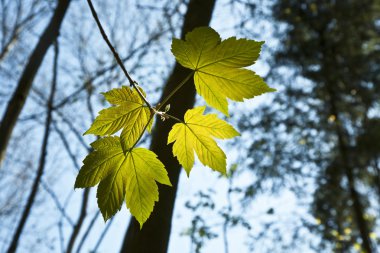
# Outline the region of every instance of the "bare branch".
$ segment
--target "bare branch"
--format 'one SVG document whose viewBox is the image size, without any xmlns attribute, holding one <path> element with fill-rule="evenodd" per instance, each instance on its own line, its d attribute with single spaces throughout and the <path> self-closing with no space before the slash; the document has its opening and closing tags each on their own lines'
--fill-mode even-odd
<svg viewBox="0 0 380 253">
<path fill-rule="evenodd" d="M 132 79 L 126 69 L 123 63 L 115 49 L 109 40 L 101 24 L 97 14 L 95 10 L 91 0 L 87 0 L 88 3 L 91 10 L 91 12 L 95 20 L 103 38 L 112 52 L 114 56 L 114 57 L 121 68 L 123 72 L 127 78 L 131 86 L 134 87 L 137 92 L 144 101 L 148 107 L 152 109 L 153 108 L 150 104 L 137 86 L 137 82 Z"/>
</svg>

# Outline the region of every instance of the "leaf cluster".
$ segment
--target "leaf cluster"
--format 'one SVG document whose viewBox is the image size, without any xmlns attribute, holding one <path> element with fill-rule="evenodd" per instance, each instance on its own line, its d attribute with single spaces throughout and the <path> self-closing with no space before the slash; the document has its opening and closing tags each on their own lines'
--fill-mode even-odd
<svg viewBox="0 0 380 253">
<path fill-rule="evenodd" d="M 84 159 L 82 167 L 75 182 L 75 188 L 92 187 L 98 185 L 97 195 L 98 205 L 105 220 L 111 217 L 120 209 L 125 199 L 127 207 L 140 224 L 141 227 L 153 211 L 154 204 L 158 199 L 158 183 L 171 186 L 167 171 L 155 153 L 145 148 L 136 148 L 137 144 L 146 130 L 151 131 L 154 116 L 158 115 L 162 120 L 171 119 L 177 121 L 170 132 L 168 138 L 168 144 L 173 143 L 173 154 L 189 175 L 195 161 L 195 152 L 201 163 L 222 174 L 226 174 L 226 156 L 222 149 L 216 143 L 215 139 L 228 139 L 240 135 L 232 126 L 214 114 L 203 115 L 207 106 L 196 107 L 185 112 L 184 121 L 169 114 L 170 105 L 165 104 L 175 92 L 169 95 L 161 104 L 154 107 L 147 102 L 146 95 L 142 88 L 138 86 L 130 87 L 125 86 L 103 93 L 104 98 L 114 106 L 101 110 L 91 126 L 85 133 L 104 136 L 91 144 L 93 151 Z M 244 68 L 253 64 L 259 56 L 261 46 L 264 42 L 257 42 L 253 40 L 230 38 L 221 42 L 219 34 L 209 27 L 201 27 L 194 30 L 186 35 L 186 41 L 173 39 L 172 51 L 178 62 L 183 66 L 193 70 L 194 81 L 197 92 L 206 100 L 207 104 L 228 116 L 228 99 L 239 101 L 275 90 L 268 87 L 262 79 L 252 71 Z M 180 83 L 175 91 L 185 85 L 187 80 Z M 120 131 L 120 137 L 113 135 Z M 165 111 L 159 111 L 165 105 Z"/>
</svg>

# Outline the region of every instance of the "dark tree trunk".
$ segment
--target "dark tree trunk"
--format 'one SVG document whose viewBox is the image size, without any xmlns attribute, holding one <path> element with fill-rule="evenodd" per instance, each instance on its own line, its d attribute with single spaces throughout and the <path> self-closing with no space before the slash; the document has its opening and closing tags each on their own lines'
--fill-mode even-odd
<svg viewBox="0 0 380 253">
<path fill-rule="evenodd" d="M 338 148 L 342 165 L 348 182 L 350 196 L 352 200 L 353 206 L 353 211 L 357 226 L 358 226 L 362 242 L 362 246 L 366 253 L 375 253 L 370 237 L 369 238 L 370 231 L 368 225 L 364 217 L 364 209 L 360 201 L 360 196 L 355 186 L 355 178 L 353 169 L 349 161 L 347 146 L 345 139 L 345 134 L 343 129 L 341 125 L 342 124 L 339 113 L 336 107 L 335 101 L 337 101 L 337 97 L 332 87 L 332 83 L 327 84 L 329 92 L 330 98 L 330 108 L 331 114 L 336 116 L 336 128 L 335 128 L 338 141 Z"/>
<path fill-rule="evenodd" d="M 45 124 L 45 128 L 39 161 L 38 167 L 34 181 L 29 195 L 20 220 L 18 224 L 9 247 L 6 253 L 15 253 L 17 249 L 18 243 L 29 216 L 30 216 L 35 199 L 37 195 L 38 190 L 45 167 L 46 158 L 47 154 L 48 143 L 50 132 L 50 128 L 52 120 L 53 107 L 53 103 L 56 89 L 57 79 L 57 75 L 58 53 L 58 46 L 57 41 L 54 47 L 55 51 L 53 71 L 53 77 L 51 89 L 49 97 L 47 104 L 47 110 Z"/>
<path fill-rule="evenodd" d="M 172 218 L 181 167 L 176 159 L 172 155 L 172 146 L 166 144 L 168 134 L 175 122 L 168 120 L 164 122 L 157 118 L 157 123 L 152 136 L 151 150 L 155 152 L 163 163 L 168 171 L 171 182 L 174 187 L 159 187 L 160 199 L 156 204 L 152 214 L 141 230 L 137 221 L 133 217 L 128 227 L 122 246 L 121 252 L 134 253 L 163 253 L 167 252 L 171 230 Z M 191 0 L 188 7 L 183 26 L 181 38 L 184 38 L 185 34 L 197 27 L 202 26 L 207 26 L 211 19 L 212 13 L 214 8 L 215 0 Z M 193 107 L 195 100 L 195 90 L 193 81 L 188 81 L 168 102 L 171 106 L 170 112 L 174 117 L 182 118 L 186 110 Z M 176 64 L 165 86 L 161 97 L 161 101 L 183 80 L 189 75 L 190 71 Z"/>
<path fill-rule="evenodd" d="M 335 89 L 336 83 L 338 83 L 337 77 L 330 71 L 334 71 L 334 63 L 331 63 L 330 58 L 332 55 L 336 55 L 333 48 L 326 47 L 327 40 L 325 38 L 323 32 L 319 35 L 322 39 L 320 43 L 322 51 L 325 55 L 323 63 L 323 72 L 327 80 L 325 84 L 327 93 L 329 97 L 326 102 L 329 107 L 330 115 L 335 115 L 336 119 L 335 124 L 335 133 L 337 137 L 337 149 L 342 167 L 343 167 L 345 175 L 347 179 L 349 189 L 349 193 L 353 204 L 353 214 L 359 231 L 363 249 L 366 253 L 375 253 L 371 240 L 369 236 L 370 230 L 366 221 L 364 218 L 364 214 L 365 210 L 360 200 L 360 196 L 355 185 L 355 180 L 354 169 L 350 162 L 347 139 L 348 134 L 345 132 L 337 104 L 339 100 L 338 92 Z"/>
<path fill-rule="evenodd" d="M 17 87 L 8 104 L 5 112 L 0 124 L 0 165 L 5 156 L 7 146 L 13 130 L 22 109 L 24 105 L 37 72 L 51 44 L 55 41 L 59 34 L 60 27 L 71 0 L 59 0 L 57 6 L 48 26 L 46 27 L 30 57 L 22 74 L 17 85 Z"/>
</svg>

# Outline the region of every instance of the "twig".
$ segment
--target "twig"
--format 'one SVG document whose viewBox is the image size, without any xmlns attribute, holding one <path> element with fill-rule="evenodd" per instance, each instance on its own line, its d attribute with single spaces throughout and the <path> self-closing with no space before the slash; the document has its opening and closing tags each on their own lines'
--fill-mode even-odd
<svg viewBox="0 0 380 253">
<path fill-rule="evenodd" d="M 90 191 L 90 188 L 86 188 L 83 193 L 83 197 L 82 202 L 80 213 L 76 223 L 74 227 L 67 246 L 66 253 L 71 253 L 74 247 L 75 242 L 79 234 L 81 228 L 86 217 L 87 213 L 87 209 L 88 199 Z"/>
<path fill-rule="evenodd" d="M 186 84 L 186 83 L 194 73 L 194 71 L 193 71 L 172 91 L 171 92 L 161 103 L 160 101 L 160 104 L 157 109 L 158 110 L 160 110 L 177 91 L 185 84 Z"/>
<path fill-rule="evenodd" d="M 91 252 L 97 252 L 98 249 L 106 234 L 111 226 L 114 219 L 111 219 L 108 223 L 106 227 L 103 231 L 98 240 L 94 248 Z"/>
<path fill-rule="evenodd" d="M 64 133 L 60 130 L 55 122 L 53 122 L 53 125 L 56 132 L 60 138 L 65 148 L 67 153 L 72 161 L 73 165 L 78 171 L 81 166 L 78 164 L 77 159 L 73 152 L 71 151 L 70 146 L 66 138 Z"/>
<path fill-rule="evenodd" d="M 58 231 L 59 235 L 60 247 L 61 253 L 64 253 L 64 242 L 63 229 L 63 225 L 62 218 L 61 218 L 58 223 Z"/>
<path fill-rule="evenodd" d="M 61 111 L 57 110 L 55 112 L 63 121 L 70 129 L 73 133 L 79 142 L 83 147 L 89 151 L 90 150 L 88 146 L 83 139 L 82 135 L 75 127 L 73 123 L 73 122 L 66 118 L 64 114 Z"/>
<path fill-rule="evenodd" d="M 74 226 L 74 224 L 72 220 L 67 214 L 64 207 L 63 206 L 60 202 L 57 196 L 49 186 L 42 180 L 41 181 L 41 185 L 43 188 L 50 196 L 53 200 L 57 208 L 65 219 L 66 219 L 68 223 L 72 226 Z"/>
<path fill-rule="evenodd" d="M 98 217 L 100 213 L 100 211 L 97 211 L 94 216 L 91 220 L 88 226 L 79 243 L 77 248 L 76 253 L 79 253 L 84 243 L 88 237 L 88 236 L 92 229 L 94 224 Z"/>
<path fill-rule="evenodd" d="M 94 81 L 108 72 L 116 68 L 119 65 L 116 63 L 112 63 L 111 65 L 98 70 L 90 77 L 76 90 L 69 95 L 64 98 L 54 106 L 54 109 L 57 109 L 64 106 L 64 105 L 73 100 L 84 90 L 85 90 L 89 82 L 94 82 Z M 123 64 L 124 63 L 129 60 L 142 49 L 143 49 L 151 43 L 159 38 L 162 34 L 163 33 L 158 33 L 153 35 L 146 41 L 132 50 L 127 56 L 122 59 Z M 165 33 L 165 31 L 162 32 Z"/>
<path fill-rule="evenodd" d="M 105 41 L 113 54 L 114 57 L 121 68 L 123 72 L 127 78 L 131 86 L 135 89 L 146 104 L 150 109 L 154 109 L 153 108 L 139 89 L 138 89 L 136 81 L 133 80 L 128 73 L 123 63 L 115 49 L 109 40 L 101 24 L 97 14 L 95 10 L 91 0 L 87 0 L 89 6 L 92 14 L 96 22 L 102 36 Z"/>
</svg>

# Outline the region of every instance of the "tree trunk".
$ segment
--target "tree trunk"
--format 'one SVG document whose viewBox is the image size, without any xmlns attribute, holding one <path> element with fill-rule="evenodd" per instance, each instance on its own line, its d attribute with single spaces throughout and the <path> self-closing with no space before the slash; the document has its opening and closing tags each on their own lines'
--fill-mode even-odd
<svg viewBox="0 0 380 253">
<path fill-rule="evenodd" d="M 18 224 L 9 247 L 6 253 L 15 253 L 17 249 L 18 243 L 28 218 L 31 213 L 32 207 L 34 203 L 38 190 L 45 167 L 46 158 L 47 154 L 48 143 L 50 132 L 50 128 L 52 120 L 53 107 L 53 103 L 56 89 L 57 79 L 58 50 L 58 45 L 56 41 L 55 47 L 55 51 L 53 71 L 53 77 L 51 89 L 49 97 L 47 104 L 47 111 L 45 123 L 45 128 L 39 161 L 39 163 L 35 178 L 26 204 L 22 213 L 21 219 Z"/>
<path fill-rule="evenodd" d="M 157 123 L 152 136 L 151 150 L 155 152 L 163 163 L 168 171 L 171 182 L 174 187 L 159 187 L 160 199 L 156 204 L 152 214 L 141 230 L 137 221 L 132 217 L 126 233 L 121 250 L 124 253 L 163 253 L 167 252 L 171 230 L 172 218 L 181 167 L 177 160 L 172 154 L 172 145 L 167 145 L 167 136 L 172 127 L 175 122 L 168 120 L 164 122 L 157 118 Z M 184 38 L 185 34 L 197 27 L 202 26 L 207 26 L 211 20 L 212 12 L 214 8 L 215 0 L 191 0 L 188 5 L 188 8 L 183 25 L 181 37 Z M 186 110 L 193 107 L 195 100 L 195 88 L 192 80 L 184 85 L 168 102 L 171 106 L 170 112 L 174 117 L 182 118 Z M 176 64 L 165 86 L 161 97 L 161 101 L 183 80 L 188 76 L 191 71 Z"/>
<path fill-rule="evenodd" d="M 329 111 L 330 115 L 334 115 L 336 119 L 335 122 L 335 132 L 337 139 L 337 150 L 339 155 L 340 163 L 344 171 L 348 184 L 350 197 L 353 204 L 352 209 L 353 215 L 360 234 L 362 249 L 367 253 L 375 253 L 375 249 L 373 248 L 371 240 L 369 236 L 370 230 L 364 216 L 365 209 L 360 201 L 360 195 L 355 186 L 355 180 L 354 169 L 350 162 L 347 137 L 348 135 L 342 124 L 343 124 L 337 103 L 339 100 L 338 93 L 336 90 L 336 86 L 339 77 L 335 74 L 334 70 L 335 62 L 330 61 L 331 56 L 336 55 L 335 48 L 331 46 L 327 46 L 328 41 L 325 37 L 324 31 L 320 31 L 319 35 L 321 39 L 320 46 L 323 53 L 323 61 L 322 68 L 324 75 L 327 79 L 325 84 L 327 93 L 329 97 L 326 102 L 329 107 Z"/>
<path fill-rule="evenodd" d="M 56 39 L 58 37 L 61 24 L 70 2 L 70 0 L 59 0 L 57 6 L 48 26 L 46 27 L 30 57 L 22 74 L 17 85 L 17 87 L 8 104 L 0 125 L 0 166 L 5 156 L 6 149 L 16 122 L 24 105 L 37 72 L 50 46 Z"/>
<path fill-rule="evenodd" d="M 335 121 L 336 129 L 336 134 L 338 138 L 338 148 L 340 156 L 342 166 L 343 166 L 348 183 L 350 195 L 353 203 L 353 212 L 355 217 L 356 223 L 359 229 L 360 235 L 362 242 L 362 246 L 366 253 L 373 253 L 375 252 L 369 235 L 370 233 L 367 222 L 364 218 L 364 209 L 360 201 L 360 196 L 355 186 L 355 178 L 352 167 L 349 162 L 349 160 L 346 142 L 344 136 L 345 136 L 344 131 L 341 126 L 342 122 L 335 104 L 336 98 L 335 94 L 332 88 L 329 88 L 330 102 L 330 110 L 332 114 L 336 116 L 336 123 Z M 332 87 L 332 83 L 328 83 L 328 87 Z"/>
</svg>

